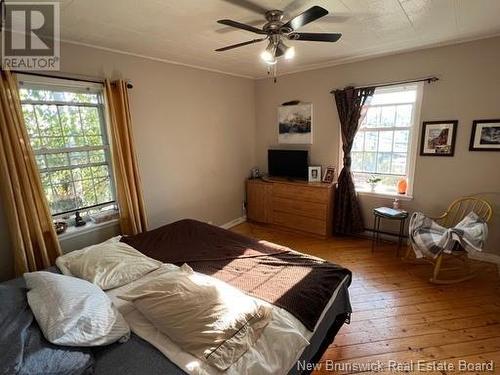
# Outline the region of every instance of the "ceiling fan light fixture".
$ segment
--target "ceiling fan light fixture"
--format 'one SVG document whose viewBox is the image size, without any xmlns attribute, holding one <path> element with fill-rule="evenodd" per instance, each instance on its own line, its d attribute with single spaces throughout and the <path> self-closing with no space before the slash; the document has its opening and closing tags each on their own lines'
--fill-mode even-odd
<svg viewBox="0 0 500 375">
<path fill-rule="evenodd" d="M 272 53 L 266 49 L 266 50 L 263 51 L 260 56 L 263 61 L 267 63 L 272 63 L 275 59 Z"/>
<path fill-rule="evenodd" d="M 276 49 L 276 53 L 275 56 L 278 57 L 285 56 L 283 57 L 287 60 L 292 59 L 295 55 L 295 51 L 294 47 L 290 47 L 285 44 L 282 40 L 280 40 L 277 45 Z"/>
<path fill-rule="evenodd" d="M 276 50 L 275 45 L 271 42 L 270 42 L 265 50 L 262 52 L 260 56 L 263 61 L 270 65 L 272 65 L 276 64 L 277 60 L 275 56 L 275 52 Z"/>
<path fill-rule="evenodd" d="M 288 47 L 284 44 L 282 40 L 279 40 L 276 46 L 276 50 L 275 55 L 276 57 L 280 57 L 284 55 L 288 49 Z"/>
<path fill-rule="evenodd" d="M 286 51 L 284 56 L 286 60 L 289 60 L 294 58 L 295 54 L 295 47 L 291 46 L 293 47 L 288 47 L 288 49 Z"/>
</svg>

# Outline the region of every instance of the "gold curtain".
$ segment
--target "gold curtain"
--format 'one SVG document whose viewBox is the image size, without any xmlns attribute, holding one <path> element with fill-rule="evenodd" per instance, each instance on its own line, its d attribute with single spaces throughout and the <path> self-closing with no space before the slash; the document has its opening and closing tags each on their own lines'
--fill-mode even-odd
<svg viewBox="0 0 500 375">
<path fill-rule="evenodd" d="M 120 208 L 120 225 L 123 234 L 131 235 L 140 233 L 147 230 L 147 222 L 141 184 L 133 141 L 131 119 L 126 81 L 120 80 L 110 83 L 107 79 L 105 83 L 106 98 L 109 110 L 110 124 L 110 134 L 118 203 Z"/>
<path fill-rule="evenodd" d="M 46 268 L 54 264 L 55 260 L 61 253 L 60 247 L 42 185 L 24 122 L 16 77 L 8 71 L 0 70 L 0 191 L 9 228 L 14 258 L 16 275 L 21 275 L 25 272 L 35 271 Z"/>
</svg>

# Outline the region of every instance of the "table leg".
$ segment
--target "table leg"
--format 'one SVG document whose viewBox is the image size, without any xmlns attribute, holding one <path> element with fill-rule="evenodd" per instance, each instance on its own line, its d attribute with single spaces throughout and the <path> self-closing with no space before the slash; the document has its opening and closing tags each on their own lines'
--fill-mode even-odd
<svg viewBox="0 0 500 375">
<path fill-rule="evenodd" d="M 400 222 L 400 227 L 398 240 L 397 257 L 399 257 L 401 247 L 402 247 L 403 238 L 404 234 L 405 220 L 407 219 L 401 219 Z"/>
<path fill-rule="evenodd" d="M 377 218 L 377 222 L 376 239 L 376 243 L 378 247 L 380 244 L 380 226 L 381 218 L 379 215 Z"/>
<path fill-rule="evenodd" d="M 373 233 L 372 234 L 372 253 L 374 253 L 375 246 L 376 234 L 376 229 L 377 217 L 378 216 L 374 215 Z"/>
</svg>

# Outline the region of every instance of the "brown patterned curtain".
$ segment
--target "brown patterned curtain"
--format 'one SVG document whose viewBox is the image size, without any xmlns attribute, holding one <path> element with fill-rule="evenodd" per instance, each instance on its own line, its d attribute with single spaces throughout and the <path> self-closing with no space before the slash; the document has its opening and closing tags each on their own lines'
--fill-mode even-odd
<svg viewBox="0 0 500 375">
<path fill-rule="evenodd" d="M 56 259 L 61 253 L 60 247 L 53 223 L 48 204 L 41 184 L 40 177 L 24 122 L 19 95 L 17 82 L 14 75 L 8 71 L 0 70 L 0 192 L 9 228 L 14 260 L 15 273 L 19 276 L 26 272 L 41 270 L 53 265 Z"/>
<path fill-rule="evenodd" d="M 142 186 L 137 163 L 132 130 L 132 124 L 129 105 L 127 84 L 124 80 L 119 80 L 111 83 L 106 79 L 105 86 L 106 98 L 109 110 L 111 143 L 112 143 L 113 166 L 117 189 L 117 195 L 120 212 L 120 223 L 122 234 L 134 235 L 147 230 L 147 218 L 143 199 Z"/>
<path fill-rule="evenodd" d="M 344 155 L 343 160 L 343 168 L 338 177 L 338 184 L 335 197 L 333 231 L 337 234 L 350 234 L 359 233 L 364 231 L 364 224 L 362 215 L 351 174 L 351 151 L 355 136 L 357 132 L 365 103 L 374 93 L 376 87 L 361 88 L 347 87 L 347 88 L 333 91 L 341 127 L 342 145 Z"/>
</svg>

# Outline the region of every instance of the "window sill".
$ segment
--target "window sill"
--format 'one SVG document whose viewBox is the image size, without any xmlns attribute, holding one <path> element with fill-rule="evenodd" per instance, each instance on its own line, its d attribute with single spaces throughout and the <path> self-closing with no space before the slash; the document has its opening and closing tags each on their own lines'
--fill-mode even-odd
<svg viewBox="0 0 500 375">
<path fill-rule="evenodd" d="M 59 241 L 63 241 L 88 233 L 116 225 L 119 223 L 119 219 L 114 219 L 109 221 L 97 224 L 92 222 L 88 222 L 85 226 L 80 227 L 70 226 L 63 234 L 58 235 Z"/>
<path fill-rule="evenodd" d="M 409 195 L 402 195 L 397 193 L 382 191 L 372 191 L 367 189 L 357 188 L 356 187 L 356 192 L 360 195 L 377 197 L 381 198 L 394 199 L 398 198 L 396 199 L 407 201 L 413 200 L 413 197 Z"/>
</svg>

